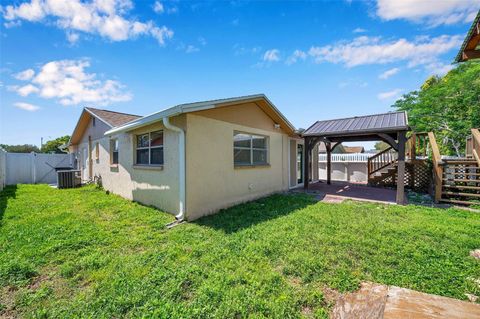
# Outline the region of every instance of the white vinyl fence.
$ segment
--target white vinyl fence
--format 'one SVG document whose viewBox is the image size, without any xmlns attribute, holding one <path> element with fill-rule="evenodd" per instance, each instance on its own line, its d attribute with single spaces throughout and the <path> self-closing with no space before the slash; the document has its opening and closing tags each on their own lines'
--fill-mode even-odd
<svg viewBox="0 0 480 319">
<path fill-rule="evenodd" d="M 5 187 L 6 183 L 6 154 L 8 153 L 1 148 L 0 149 L 0 192 Z"/>
<path fill-rule="evenodd" d="M 331 154 L 331 176 L 332 180 L 360 183 L 366 183 L 368 180 L 368 173 L 367 164 L 368 158 L 375 155 L 371 153 L 354 153 L 350 154 Z M 326 165 L 327 166 L 327 154 L 319 154 L 319 179 L 325 180 L 327 177 Z"/>
<path fill-rule="evenodd" d="M 56 183 L 57 177 L 55 168 L 59 168 L 74 167 L 74 154 L 44 154 L 31 152 L 33 153 L 6 153 L 6 185 L 21 184 L 19 183 L 30 184 L 42 183 L 51 184 Z"/>
</svg>

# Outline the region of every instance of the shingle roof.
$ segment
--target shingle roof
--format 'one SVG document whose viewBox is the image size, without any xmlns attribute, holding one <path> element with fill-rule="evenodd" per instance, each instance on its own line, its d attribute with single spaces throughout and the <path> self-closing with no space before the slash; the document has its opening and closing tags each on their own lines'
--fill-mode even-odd
<svg viewBox="0 0 480 319">
<path fill-rule="evenodd" d="M 390 132 L 408 130 L 408 120 L 406 112 L 400 111 L 402 112 L 392 112 L 380 114 L 339 119 L 332 120 L 318 121 L 309 128 L 303 132 L 303 136 L 324 136 L 344 134 Z"/>
<path fill-rule="evenodd" d="M 131 121 L 141 118 L 141 116 L 130 114 L 117 112 L 113 111 L 98 109 L 87 107 L 85 109 L 105 122 L 112 127 L 115 127 L 123 125 Z"/>
</svg>

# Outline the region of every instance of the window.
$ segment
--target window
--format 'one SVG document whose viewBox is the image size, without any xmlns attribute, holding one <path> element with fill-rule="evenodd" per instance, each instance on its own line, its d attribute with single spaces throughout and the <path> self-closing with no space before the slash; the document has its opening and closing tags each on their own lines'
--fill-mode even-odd
<svg viewBox="0 0 480 319">
<path fill-rule="evenodd" d="M 267 137 L 236 132 L 234 134 L 234 165 L 237 166 L 260 165 L 267 165 L 267 154 L 268 150 L 267 143 Z"/>
<path fill-rule="evenodd" d="M 96 142 L 95 149 L 96 160 L 99 160 L 99 144 L 100 143 Z"/>
<path fill-rule="evenodd" d="M 136 164 L 141 165 L 164 165 L 163 140 L 163 131 L 156 131 L 153 132 L 137 135 L 136 150 Z"/>
<path fill-rule="evenodd" d="M 119 162 L 119 146 L 118 139 L 113 139 L 110 141 L 111 157 L 111 164 L 118 164 Z"/>
<path fill-rule="evenodd" d="M 92 126 L 95 127 L 96 125 L 96 118 L 93 117 L 92 120 Z"/>
</svg>

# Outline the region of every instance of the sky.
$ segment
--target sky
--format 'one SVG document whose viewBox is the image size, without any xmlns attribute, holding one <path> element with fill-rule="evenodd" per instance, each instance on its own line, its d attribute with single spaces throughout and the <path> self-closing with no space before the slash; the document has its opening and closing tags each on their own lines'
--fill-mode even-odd
<svg viewBox="0 0 480 319">
<path fill-rule="evenodd" d="M 49 0 L 8 1 L 3 0 L 0 12 L 0 144 L 40 144 L 41 138 L 47 140 L 72 133 L 83 107 L 93 107 L 141 115 L 146 115 L 182 103 L 263 93 L 268 97 L 296 128 L 307 128 L 317 120 L 321 120 L 393 111 L 392 104 L 404 94 L 417 89 L 431 74 L 443 75 L 454 66 L 453 61 L 480 6 L 480 0 L 394 1 L 390 0 L 354 1 L 141 1 L 118 0 L 68 1 Z"/>
</svg>

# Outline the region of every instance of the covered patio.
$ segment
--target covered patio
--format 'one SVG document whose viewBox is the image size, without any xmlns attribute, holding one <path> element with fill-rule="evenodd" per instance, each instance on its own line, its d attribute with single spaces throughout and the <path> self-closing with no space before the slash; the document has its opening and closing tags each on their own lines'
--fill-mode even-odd
<svg viewBox="0 0 480 319">
<path fill-rule="evenodd" d="M 304 131 L 302 135 L 304 139 L 305 147 L 304 168 L 304 189 L 309 191 L 322 186 L 309 183 L 309 178 L 311 174 L 310 158 L 311 152 L 318 143 L 325 143 L 327 158 L 327 174 L 326 185 L 331 186 L 323 190 L 327 192 L 337 192 L 333 186 L 331 180 L 331 155 L 333 150 L 344 142 L 375 141 L 381 140 L 391 146 L 398 154 L 394 163 L 390 161 L 390 164 L 395 164 L 397 176 L 395 202 L 398 204 L 406 204 L 404 188 L 405 184 L 405 160 L 406 134 L 409 130 L 407 114 L 404 112 L 390 112 L 387 113 L 330 120 L 318 121 Z M 363 186 L 355 186 L 355 194 L 366 192 L 370 187 L 362 189 L 356 189 Z"/>
</svg>

